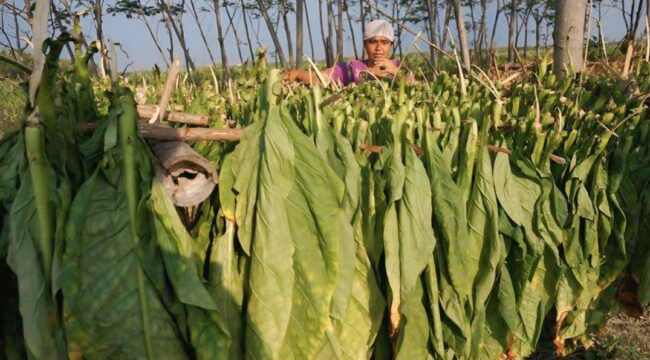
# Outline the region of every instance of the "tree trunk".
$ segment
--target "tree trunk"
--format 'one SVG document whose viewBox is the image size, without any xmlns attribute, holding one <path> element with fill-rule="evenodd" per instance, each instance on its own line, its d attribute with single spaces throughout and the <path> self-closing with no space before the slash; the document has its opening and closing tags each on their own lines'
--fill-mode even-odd
<svg viewBox="0 0 650 360">
<path fill-rule="evenodd" d="M 518 7 L 517 0 L 511 0 L 511 7 L 509 28 L 508 35 L 508 62 L 514 62 L 515 58 L 514 50 L 515 50 L 517 45 L 516 42 L 517 17 L 517 13 Z"/>
<path fill-rule="evenodd" d="M 395 36 L 397 40 L 396 45 L 393 46 L 393 52 L 391 56 L 394 56 L 395 53 L 398 49 L 400 54 L 400 59 L 402 56 L 402 46 L 401 42 L 400 29 L 402 28 L 398 28 L 396 32 Z M 397 6 L 398 2 L 399 1 L 393 1 L 392 4 L 392 12 L 391 14 L 393 19 L 400 20 L 400 12 Z M 392 19 L 391 21 L 391 23 L 393 23 Z"/>
<path fill-rule="evenodd" d="M 328 64 L 329 67 L 341 60 L 335 56 L 337 55 L 334 50 L 333 38 L 335 35 L 335 29 L 333 9 L 332 4 L 334 0 L 327 0 L 327 17 L 328 25 L 327 44 L 326 51 L 329 51 L 330 57 L 332 64 Z"/>
<path fill-rule="evenodd" d="M 187 43 L 185 39 L 184 25 L 183 18 L 183 13 L 174 21 L 178 23 L 178 29 L 177 31 L 179 35 L 179 39 L 181 43 L 182 48 L 184 52 L 185 61 L 187 72 L 189 73 L 196 68 L 191 57 Z M 185 0 L 181 0 L 181 9 L 185 10 Z"/>
<path fill-rule="evenodd" d="M 497 0 L 496 11 L 495 18 L 492 31 L 489 47 L 490 57 L 494 50 L 496 32 L 502 10 L 501 9 L 501 1 Z"/>
<path fill-rule="evenodd" d="M 323 17 L 323 1 L 319 0 L 319 21 L 320 27 L 321 37 L 325 51 L 325 53 L 326 63 L 328 67 L 331 66 L 332 61 L 333 61 L 330 56 L 329 48 L 328 43 L 328 38 L 326 34 L 325 33 L 325 27 Z M 328 1 L 330 0 L 325 0 Z M 327 8 L 327 3 L 326 6 Z"/>
<path fill-rule="evenodd" d="M 475 15 L 475 4 L 472 0 L 469 4 L 471 24 L 472 35 L 473 49 L 475 50 L 475 54 L 478 47 L 478 35 L 476 30 L 477 28 L 477 21 Z M 475 60 L 476 58 L 476 54 L 475 55 Z"/>
<path fill-rule="evenodd" d="M 443 25 L 442 32 L 443 34 L 441 44 L 441 48 L 444 49 L 448 40 L 449 32 L 445 31 L 449 25 L 451 14 L 452 4 L 448 2 L 445 13 L 445 19 Z"/>
<path fill-rule="evenodd" d="M 343 27 L 343 7 L 342 0 L 337 0 L 336 3 L 337 10 L 336 31 L 337 52 L 336 56 L 339 61 L 343 61 L 344 50 Z"/>
<path fill-rule="evenodd" d="M 455 16 L 457 25 L 457 29 L 459 38 L 459 42 L 461 50 L 463 64 L 468 72 L 471 68 L 471 63 L 467 35 L 465 27 L 464 19 L 462 11 L 462 7 L 460 4 L 460 0 L 451 0 L 455 10 Z"/>
<path fill-rule="evenodd" d="M 290 68 L 294 64 L 293 41 L 291 35 L 289 24 L 287 16 L 288 10 L 285 4 L 285 0 L 281 0 L 279 3 L 280 7 L 280 11 L 285 31 L 287 42 L 289 58 L 289 64 Z"/>
<path fill-rule="evenodd" d="M 252 44 L 252 38 L 251 40 L 248 24 L 246 12 L 246 8 L 243 0 L 240 0 L 240 5 L 242 10 L 242 14 L 244 25 L 247 41 L 250 54 L 250 59 L 253 64 L 255 60 L 255 55 Z"/>
<path fill-rule="evenodd" d="M 257 0 L 258 6 L 266 24 L 268 30 L 271 36 L 282 67 L 286 67 L 286 63 L 285 56 L 276 32 L 272 22 L 269 16 L 265 5 L 263 0 Z M 219 1 L 215 0 L 213 1 Z"/>
<path fill-rule="evenodd" d="M 168 55 L 169 53 L 169 62 L 170 66 L 174 62 L 175 58 L 174 49 L 174 41 L 173 32 L 170 20 L 167 16 L 162 15 L 165 22 L 165 29 L 167 33 L 169 42 Z M 104 68 L 106 67 L 101 67 Z"/>
<path fill-rule="evenodd" d="M 224 74 L 225 79 L 228 79 L 230 76 L 228 60 L 224 39 L 223 30 L 221 21 L 220 2 L 219 0 L 213 0 L 213 4 L 215 9 L 216 22 L 217 28 L 217 34 L 218 38 L 217 39 L 219 43 L 221 55 L 222 62 L 222 66 Z"/>
<path fill-rule="evenodd" d="M 632 39 L 634 39 L 639 27 L 641 22 L 643 3 L 643 1 L 639 0 L 639 1 L 636 12 L 633 28 L 632 35 Z"/>
<path fill-rule="evenodd" d="M 525 7 L 525 11 L 523 15 L 521 20 L 522 20 L 520 25 L 518 25 L 518 26 L 515 39 L 515 43 L 517 46 L 520 42 L 520 37 L 521 33 L 527 29 L 527 25 L 528 19 L 530 15 L 531 7 Z"/>
<path fill-rule="evenodd" d="M 486 30 L 487 22 L 486 18 L 487 14 L 488 0 L 481 0 L 481 12 L 479 28 L 478 45 L 477 49 L 474 50 L 477 52 L 477 59 L 482 60 L 482 54 L 486 40 Z"/>
<path fill-rule="evenodd" d="M 14 0 L 14 7 L 12 12 L 13 14 L 14 25 L 15 29 L 16 45 L 17 48 L 20 52 L 22 47 L 20 33 L 20 29 L 18 17 L 18 9 Z"/>
<path fill-rule="evenodd" d="M 528 57 L 527 56 L 528 38 L 528 25 L 529 15 L 526 15 L 523 22 L 524 24 L 524 29 L 523 27 L 524 35 L 524 58 Z"/>
<path fill-rule="evenodd" d="M 539 53 L 541 41 L 540 37 L 541 27 L 541 20 L 537 19 L 535 19 L 536 25 L 536 32 L 535 30 L 536 35 L 535 44 L 535 48 L 536 58 L 539 59 L 540 57 L 540 53 Z"/>
<path fill-rule="evenodd" d="M 315 59 L 315 50 L 314 46 L 313 39 L 311 24 L 309 16 L 309 11 L 305 11 L 304 13 L 306 17 L 306 21 L 308 30 L 309 40 L 310 44 L 311 56 L 312 59 Z M 302 3 L 303 8 L 304 10 L 305 4 L 305 0 L 297 0 Z"/>
<path fill-rule="evenodd" d="M 570 67 L 571 63 L 576 72 L 580 72 L 583 68 L 583 48 L 585 17 L 588 0 L 557 0 L 556 14 L 554 34 L 554 72 L 559 78 L 568 75 L 565 70 L 565 66 Z"/>
<path fill-rule="evenodd" d="M 215 64 L 215 60 L 212 52 L 207 41 L 207 39 L 202 26 L 195 7 L 194 0 L 189 0 L 190 2 L 190 11 L 195 21 L 206 50 L 208 53 L 211 63 L 211 64 Z"/>
<path fill-rule="evenodd" d="M 295 68 L 300 68 L 302 62 L 303 54 L 303 34 L 304 36 L 303 28 L 304 6 L 303 0 L 297 0 L 296 15 L 296 55 Z"/>
<path fill-rule="evenodd" d="M 427 7 L 428 19 L 428 25 L 430 29 L 430 41 L 435 44 L 436 42 L 435 36 L 435 32 L 437 28 L 436 19 L 437 21 L 437 0 L 435 6 L 431 0 L 427 0 L 426 3 Z M 430 51 L 431 61 L 437 69 L 438 67 L 438 60 L 437 51 L 432 47 L 430 47 Z"/>
<path fill-rule="evenodd" d="M 172 13 L 170 9 L 170 3 L 162 3 L 167 18 L 178 40 L 184 55 L 185 63 L 188 73 L 192 71 L 195 67 L 191 58 L 184 35 L 184 30 L 182 26 L 182 18 L 178 20 L 178 25 L 174 18 Z M 184 10 L 184 1 L 182 7 Z"/>
<path fill-rule="evenodd" d="M 344 6 L 348 22 L 349 29 L 351 34 L 351 38 L 354 52 L 355 59 L 359 59 L 356 41 L 355 31 L 354 30 L 350 13 L 349 8 L 347 2 L 347 0 L 343 0 L 343 6 Z"/>
<path fill-rule="evenodd" d="M 364 0 L 359 0 L 360 10 L 360 16 L 362 28 L 362 35 L 364 31 L 365 33 L 365 19 L 366 13 L 365 11 Z"/>
<path fill-rule="evenodd" d="M 243 56 L 241 48 L 241 42 L 238 34 L 237 29 L 234 23 L 234 18 L 236 11 L 236 9 L 234 13 L 231 13 L 227 3 L 224 4 L 224 9 L 226 10 L 226 14 L 229 20 L 229 28 L 232 27 L 233 33 L 235 40 L 239 58 L 240 62 L 240 64 L 244 64 Z M 226 31 L 226 33 L 224 37 L 227 36 L 228 31 Z"/>
<path fill-rule="evenodd" d="M 107 56 L 106 45 L 103 36 L 103 19 L 102 0 L 96 0 L 93 7 L 93 11 L 95 19 L 96 33 L 97 39 L 101 45 L 101 49 L 99 53 L 102 64 L 104 69 L 109 69 L 109 62 Z"/>
<path fill-rule="evenodd" d="M 165 64 L 166 68 L 169 68 L 170 64 L 167 59 L 162 49 L 158 40 L 152 30 L 145 16 L 141 14 L 139 17 L 143 22 L 145 25 L 148 32 L 156 47 L 160 54 L 162 59 Z"/>
</svg>

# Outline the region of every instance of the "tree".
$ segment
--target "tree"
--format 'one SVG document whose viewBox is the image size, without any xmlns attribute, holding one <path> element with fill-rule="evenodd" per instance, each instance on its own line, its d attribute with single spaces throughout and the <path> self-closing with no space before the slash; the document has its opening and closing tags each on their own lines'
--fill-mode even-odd
<svg viewBox="0 0 650 360">
<path fill-rule="evenodd" d="M 626 29 L 625 40 L 628 40 L 622 45 L 626 46 L 627 41 L 633 41 L 635 37 L 641 22 L 643 11 L 643 0 L 632 0 L 630 3 L 630 7 L 628 10 L 626 7 L 626 1 L 618 1 L 612 0 L 615 7 L 620 3 L 620 8 L 622 16 Z"/>
<path fill-rule="evenodd" d="M 303 45 L 304 41 L 303 40 L 304 32 L 303 28 L 304 8 L 304 4 L 303 0 L 297 0 L 296 17 L 296 58 L 295 67 L 300 69 L 300 67 L 304 53 L 303 50 Z"/>
<path fill-rule="evenodd" d="M 199 31 L 200 35 L 205 47 L 210 59 L 211 63 L 212 64 L 216 63 L 214 57 L 210 48 L 202 25 L 198 15 L 198 12 L 194 3 L 194 0 L 189 0 L 190 6 L 190 12 L 195 21 L 197 27 Z M 205 9 L 199 9 L 202 11 Z"/>
<path fill-rule="evenodd" d="M 162 8 L 164 12 L 163 12 L 169 25 L 173 30 L 178 40 L 184 55 L 186 68 L 189 73 L 196 68 L 193 62 L 187 45 L 183 23 L 183 17 L 185 10 L 185 0 L 181 0 L 181 4 L 175 4 L 170 0 L 164 1 L 166 0 L 158 0 L 158 6 Z"/>
<path fill-rule="evenodd" d="M 148 17 L 160 15 L 163 11 L 160 7 L 147 5 L 142 4 L 139 0 L 119 0 L 107 8 L 107 13 L 114 16 L 117 14 L 123 14 L 128 19 L 136 17 L 144 24 L 151 39 L 154 43 L 161 56 L 161 58 L 167 67 L 169 67 L 169 62 L 163 51 L 159 41 L 155 35 L 148 20 Z"/>
<path fill-rule="evenodd" d="M 234 4 L 227 1 L 224 1 L 223 7 L 229 20 L 229 23 L 226 31 L 225 32 L 224 37 L 227 37 L 229 29 L 232 29 L 234 38 L 235 38 L 236 46 L 240 62 L 240 63 L 244 64 L 244 61 L 241 49 L 241 43 L 234 21 L 234 17 L 237 11 L 237 8 L 231 14 L 230 7 Z"/>
<path fill-rule="evenodd" d="M 510 16 L 508 36 L 508 62 L 514 62 L 514 52 L 516 49 L 517 44 L 516 41 L 517 17 L 518 4 L 517 0 L 511 0 L 510 11 Z"/>
<path fill-rule="evenodd" d="M 213 0 L 213 4 L 215 9 L 216 22 L 217 26 L 217 32 L 218 40 L 220 48 L 222 62 L 222 66 L 224 73 L 225 78 L 229 78 L 230 74 L 229 73 L 229 68 L 227 54 L 225 46 L 225 42 L 221 20 L 220 4 L 220 0 Z"/>
<path fill-rule="evenodd" d="M 287 4 L 285 0 L 279 0 L 279 15 L 282 18 L 285 31 L 289 57 L 289 64 L 291 67 L 294 63 L 294 57 L 292 40 L 290 28 L 287 15 L 291 11 L 293 11 L 291 4 Z"/>
<path fill-rule="evenodd" d="M 435 3 L 431 0 L 426 0 L 428 20 L 428 24 L 430 31 L 429 37 L 431 42 L 434 43 L 436 42 L 435 36 L 437 27 L 437 0 Z M 437 69 L 438 63 L 437 51 L 431 46 L 430 51 L 431 61 Z"/>
<path fill-rule="evenodd" d="M 352 17 L 349 10 L 350 8 L 348 4 L 347 0 L 343 0 L 343 6 L 347 17 L 349 29 L 350 29 L 352 43 L 355 57 L 355 59 L 359 59 L 357 48 L 356 40 L 352 22 Z"/>
<path fill-rule="evenodd" d="M 583 67 L 583 50 L 585 17 L 588 0 L 557 0 L 556 14 L 554 34 L 554 72 L 559 78 L 568 75 L 564 67 L 571 68 L 571 64 L 576 72 L 580 72 Z"/>
<path fill-rule="evenodd" d="M 343 9 L 342 0 L 336 0 L 337 13 L 336 22 L 336 40 L 337 46 L 336 55 L 337 61 L 342 61 L 344 53 L 344 49 L 343 26 Z"/>
<path fill-rule="evenodd" d="M 274 26 L 268 13 L 267 8 L 268 7 L 264 0 L 257 0 L 258 7 L 261 14 L 265 22 L 270 35 L 272 39 L 282 67 L 286 67 L 286 58 Z"/>
<path fill-rule="evenodd" d="M 554 9 L 553 0 L 536 0 L 532 11 L 532 15 L 535 22 L 535 40 L 536 58 L 540 56 L 539 52 L 541 44 L 541 27 L 544 21 L 551 21 L 551 13 Z"/>
<path fill-rule="evenodd" d="M 250 54 L 250 58 L 251 62 L 254 62 L 255 56 L 252 45 L 252 40 L 250 34 L 247 18 L 246 7 L 243 0 L 240 0 L 240 4 L 242 12 L 242 17 L 244 25 L 247 42 Z"/>
<path fill-rule="evenodd" d="M 463 64 L 465 68 L 469 71 L 471 67 L 471 62 L 466 29 L 465 28 L 464 15 L 463 17 L 462 7 L 460 4 L 460 0 L 450 0 L 454 8 L 459 40 L 462 56 Z"/>
</svg>

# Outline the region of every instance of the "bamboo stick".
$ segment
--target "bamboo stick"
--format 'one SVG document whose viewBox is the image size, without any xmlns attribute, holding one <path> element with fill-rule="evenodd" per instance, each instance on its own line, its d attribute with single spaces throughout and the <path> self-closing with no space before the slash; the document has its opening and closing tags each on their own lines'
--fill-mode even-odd
<svg viewBox="0 0 650 360">
<path fill-rule="evenodd" d="M 166 81 L 160 102 L 158 110 L 155 114 L 153 114 L 148 123 L 160 122 L 164 119 L 167 106 L 171 97 L 178 74 L 180 65 L 179 59 L 175 59 L 171 65 L 170 69 L 169 69 Z"/>
<path fill-rule="evenodd" d="M 159 124 L 152 124 L 145 122 L 138 122 L 138 130 L 140 134 L 144 139 L 162 141 L 239 141 L 241 135 L 242 129 L 212 128 L 190 128 L 186 127 L 180 128 L 174 128 Z M 79 130 L 83 133 L 92 133 L 98 127 L 98 123 L 84 123 L 79 126 Z"/>
<path fill-rule="evenodd" d="M 192 114 L 175 111 L 166 112 L 163 122 L 164 121 L 194 125 L 203 126 L 208 126 L 209 122 L 208 116 L 204 115 Z M 137 108 L 138 115 L 141 120 L 148 120 L 152 118 L 159 108 L 157 105 L 138 105 Z"/>
</svg>

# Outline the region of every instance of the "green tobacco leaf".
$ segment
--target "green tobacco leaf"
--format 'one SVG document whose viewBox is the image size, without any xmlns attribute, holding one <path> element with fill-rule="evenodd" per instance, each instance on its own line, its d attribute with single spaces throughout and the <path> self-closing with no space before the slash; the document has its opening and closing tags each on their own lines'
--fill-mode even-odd
<svg viewBox="0 0 650 360">
<path fill-rule="evenodd" d="M 66 356 L 66 347 L 64 333 L 60 321 L 56 304 L 50 288 L 52 279 L 45 275 L 42 259 L 40 226 L 31 177 L 27 174 L 17 193 L 12 206 L 9 218 L 9 248 L 7 261 L 17 278 L 19 303 L 23 324 L 25 343 L 28 352 L 36 359 L 45 359 L 52 355 L 62 358 Z M 49 176 L 55 178 L 54 172 L 50 172 Z"/>
<path fill-rule="evenodd" d="M 427 150 L 427 165 L 430 184 L 434 224 L 436 228 L 436 237 L 439 241 L 439 246 L 444 254 L 448 268 L 447 272 L 455 291 L 459 294 L 461 301 L 471 298 L 473 275 L 477 271 L 473 263 L 478 261 L 479 249 L 463 240 L 468 238 L 467 229 L 467 218 L 466 205 L 458 201 L 462 197 L 461 192 L 451 176 L 448 164 L 445 160 L 437 145 L 428 143 Z"/>
<path fill-rule="evenodd" d="M 141 358 L 187 358 L 186 350 L 170 310 L 169 294 L 166 286 L 162 262 L 150 229 L 150 214 L 145 200 L 151 185 L 152 169 L 145 146 L 135 135 L 135 106 L 128 93 L 116 103 L 119 107 L 120 145 L 109 150 L 105 155 L 101 165 L 78 191 L 70 209 L 61 279 L 64 297 L 66 333 L 71 350 L 90 358 L 136 357 Z"/>
<path fill-rule="evenodd" d="M 472 320 L 472 354 L 480 353 L 482 345 L 486 306 L 490 293 L 494 285 L 498 267 L 505 257 L 505 249 L 501 238 L 498 233 L 498 212 L 496 195 L 494 187 L 492 166 L 487 147 L 483 147 L 482 152 L 478 157 L 477 162 L 478 167 L 468 209 L 468 242 L 481 249 L 479 261 L 476 265 L 479 269 L 474 280 L 474 308 Z"/>
<path fill-rule="evenodd" d="M 496 154 L 493 172 L 494 184 L 497 197 L 500 205 L 511 220 L 516 224 L 524 228 L 527 242 L 536 253 L 541 253 L 544 243 L 537 236 L 534 223 L 535 217 L 535 206 L 542 193 L 541 185 L 536 181 L 521 174 L 516 174 L 510 165 L 509 156 L 503 153 Z"/>
<path fill-rule="evenodd" d="M 21 184 L 14 198 L 8 219 L 9 231 L 9 244 L 7 262 L 14 272 L 18 283 L 19 306 L 22 317 L 26 349 L 30 356 L 40 359 L 46 358 L 51 355 L 61 357 L 66 355 L 66 346 L 59 305 L 56 299 L 58 288 L 57 276 L 59 269 L 58 258 L 54 259 L 59 252 L 55 249 L 57 237 L 67 216 L 67 206 L 70 202 L 67 178 L 59 177 L 51 165 L 45 150 L 45 138 L 43 127 L 38 125 L 24 127 L 24 136 L 15 139 L 24 142 L 24 154 L 13 153 L 18 159 L 25 158 L 29 161 L 29 166 L 20 173 Z"/>
<path fill-rule="evenodd" d="M 434 231 L 437 241 L 435 255 L 436 272 L 439 278 L 438 283 L 442 330 L 447 351 L 453 350 L 459 356 L 469 356 L 469 350 L 466 345 L 471 338 L 470 329 L 470 318 L 465 306 L 471 303 L 472 281 L 467 275 L 469 270 L 473 268 L 470 254 L 479 250 L 468 248 L 467 240 L 467 228 L 466 205 L 458 201 L 462 197 L 461 192 L 451 176 L 449 166 L 436 144 L 427 137 L 427 146 L 425 150 L 427 173 L 430 181 Z"/>
<path fill-rule="evenodd" d="M 174 205 L 159 179 L 155 178 L 152 183 L 151 198 L 151 205 L 155 233 L 154 237 L 160 249 L 166 272 L 174 289 L 175 297 L 188 308 L 188 330 L 190 334 L 191 343 L 199 358 L 205 359 L 216 358 L 226 358 L 231 351 L 231 344 L 233 336 L 229 333 L 227 324 L 222 313 L 230 309 L 223 309 L 230 301 L 229 297 L 213 299 L 202 277 L 203 263 L 198 244 L 187 232 L 177 213 Z M 240 334 L 236 333 L 237 339 L 241 338 Z"/>
<path fill-rule="evenodd" d="M 246 315 L 245 348 L 247 358 L 313 358 L 328 339 L 327 332 L 331 331 L 330 311 L 339 273 L 339 262 L 342 240 L 354 246 L 353 232 L 342 206 L 339 191 L 341 183 L 332 183 L 338 176 L 332 174 L 311 140 L 299 131 L 294 122 L 283 116 L 271 100 L 266 116 L 255 129 L 250 129 L 236 150 L 241 171 L 233 170 L 236 175 L 234 189 L 237 193 L 236 216 L 240 235 L 250 236 L 250 263 L 248 271 L 247 292 L 249 296 L 244 306 Z"/>
<path fill-rule="evenodd" d="M 415 287 L 427 264 L 432 258 L 436 241 L 431 223 L 433 213 L 431 201 L 431 192 L 427 175 L 421 162 L 412 150 L 408 149 L 405 155 L 405 170 L 403 195 L 399 203 L 398 212 L 400 248 L 401 290 L 404 299 L 408 298 L 410 293 L 415 290 Z"/>
<path fill-rule="evenodd" d="M 284 130 L 277 109 L 265 120 L 260 122 L 259 132 L 251 135 L 250 141 L 243 139 L 240 143 L 241 151 L 248 156 L 240 160 L 244 167 L 251 169 L 252 176 L 246 176 L 248 172 L 239 173 L 235 187 L 248 203 L 242 205 L 252 210 L 250 223 L 238 221 L 240 236 L 243 231 L 250 235 L 250 252 L 251 256 L 248 285 L 250 297 L 246 305 L 246 327 L 245 340 L 247 358 L 278 358 L 283 346 L 291 314 L 293 293 L 296 279 L 293 257 L 295 250 L 291 237 L 286 201 L 294 183 L 294 149 L 288 136 Z"/>
<path fill-rule="evenodd" d="M 397 358 L 419 358 L 426 357 L 429 338 L 428 323 L 424 306 L 422 302 L 423 291 L 420 279 L 427 265 L 432 258 L 435 245 L 435 240 L 431 223 L 432 214 L 431 195 L 429 183 L 424 167 L 410 146 L 405 150 L 404 177 L 402 196 L 395 204 L 396 212 L 394 219 L 398 222 L 391 225 L 397 227 L 397 237 L 390 239 L 385 238 L 386 258 L 386 266 L 390 282 L 391 276 L 389 263 L 390 257 L 390 251 L 396 251 L 397 266 L 399 267 L 397 286 L 391 283 L 393 301 L 390 314 L 392 325 L 399 329 L 398 342 L 396 353 Z M 389 243 L 396 240 L 396 244 Z"/>
</svg>

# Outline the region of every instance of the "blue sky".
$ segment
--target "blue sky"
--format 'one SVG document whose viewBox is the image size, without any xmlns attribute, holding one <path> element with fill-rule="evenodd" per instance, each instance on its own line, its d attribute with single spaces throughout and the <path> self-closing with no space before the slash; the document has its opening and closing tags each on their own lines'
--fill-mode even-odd
<svg viewBox="0 0 650 360">
<path fill-rule="evenodd" d="M 131 63 L 129 70 L 150 68 L 154 64 L 163 65 L 160 55 L 151 40 L 143 23 L 137 19 L 128 19 L 122 15 L 112 16 L 107 15 L 104 20 L 105 24 L 104 30 L 106 38 L 120 43 L 129 58 L 120 52 L 118 59 L 118 63 L 121 70 L 126 64 Z M 192 58 L 197 65 L 209 64 L 210 60 L 193 18 L 188 13 L 184 19 L 186 36 Z M 623 36 L 625 29 L 620 10 L 609 7 L 603 7 L 603 30 L 607 40 L 617 40 Z M 312 25 L 312 30 L 314 37 L 314 52 L 317 59 L 325 58 L 318 19 L 318 0 L 307 0 L 307 7 Z M 220 53 L 217 41 L 215 16 L 213 12 L 199 13 L 211 50 L 219 63 Z M 350 33 L 354 30 L 358 46 L 360 49 L 361 24 L 353 22 L 353 30 L 348 27 L 347 19 L 344 18 L 346 43 L 344 56 L 354 56 Z M 258 32 L 261 44 L 268 46 L 270 53 L 274 48 L 263 20 L 253 20 L 253 31 Z M 226 40 L 227 55 L 231 64 L 240 63 L 232 30 L 228 34 Z M 497 46 L 503 46 L 507 41 L 507 26 L 505 18 L 502 13 L 496 37 Z M 163 47 L 167 47 L 167 36 L 163 25 L 152 18 L 150 22 L 158 36 Z M 245 41 L 244 28 L 240 12 L 236 12 L 235 17 L 236 27 L 240 37 Z M 405 33 L 402 38 L 404 51 L 416 51 L 411 46 L 414 36 Z M 492 28 L 494 20 L 495 4 L 493 3 L 488 12 L 488 30 Z M 305 24 L 305 54 L 310 56 L 311 50 L 307 36 L 307 30 Z M 534 45 L 533 20 L 530 23 L 529 44 Z M 176 44 L 174 53 L 183 62 L 181 48 Z M 281 30 L 279 36 L 286 51 L 286 37 Z M 247 46 L 242 43 L 242 50 L 245 60 L 249 52 Z M 358 14 L 358 5 L 350 10 L 355 18 Z M 203 0 L 197 0 L 196 7 L 207 5 Z M 416 31 L 424 30 L 416 25 L 410 24 L 411 28 Z M 420 42 L 419 47 L 424 51 L 428 50 L 427 45 Z M 225 12 L 222 10 L 223 23 L 228 24 Z M 295 18 L 292 13 L 290 21 L 293 31 Z M 453 21 L 450 25 L 454 37 L 456 37 Z M 598 31 L 594 21 L 592 35 Z M 90 25 L 85 28 L 91 30 Z"/>
</svg>

